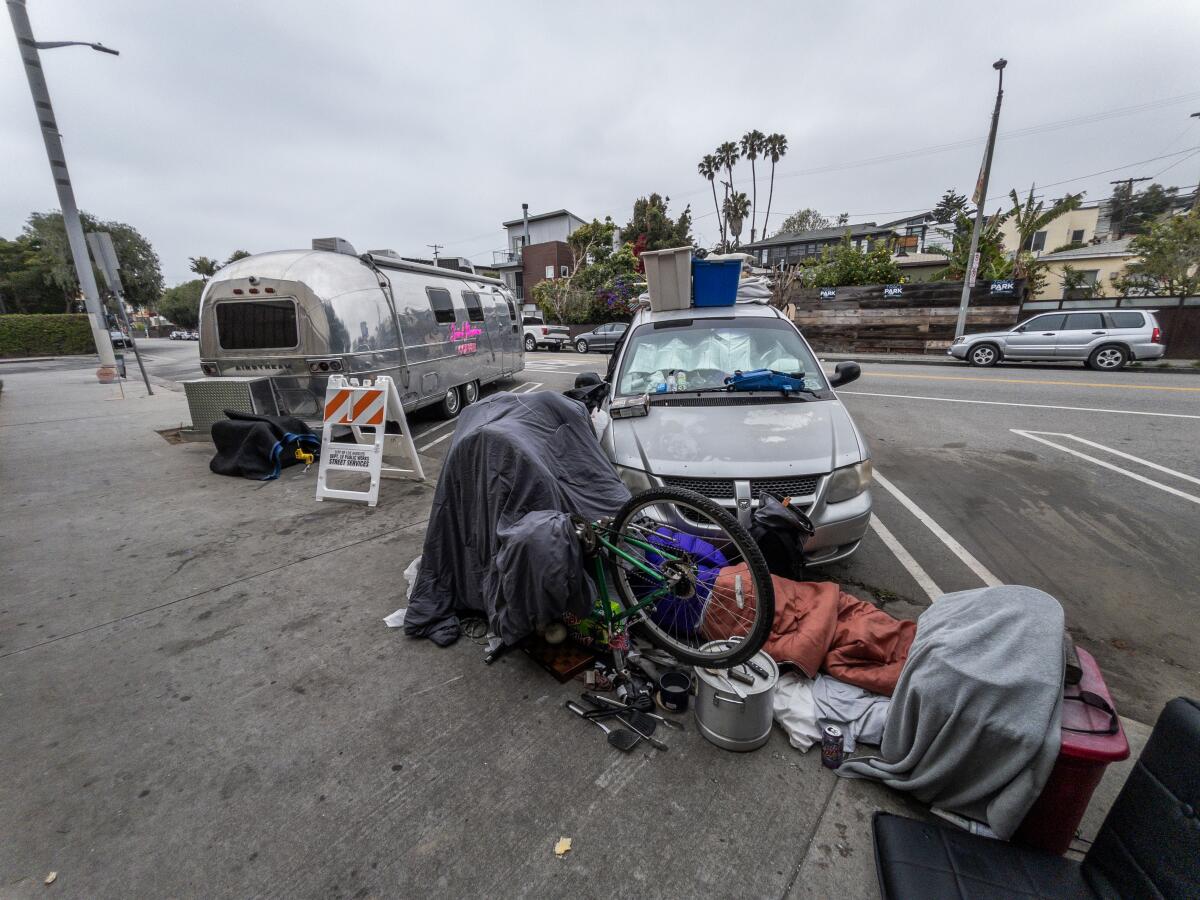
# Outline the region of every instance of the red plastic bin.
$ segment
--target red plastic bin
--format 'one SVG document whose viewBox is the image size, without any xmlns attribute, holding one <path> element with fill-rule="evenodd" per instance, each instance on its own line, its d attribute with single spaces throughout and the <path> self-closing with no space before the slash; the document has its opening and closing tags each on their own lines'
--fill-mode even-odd
<svg viewBox="0 0 1200 900">
<path fill-rule="evenodd" d="M 1110 716 L 1105 712 L 1077 701 L 1064 700 L 1062 711 L 1062 742 L 1058 759 L 1044 788 L 1013 837 L 1013 842 L 1046 850 L 1060 855 L 1066 852 L 1086 811 L 1092 795 L 1109 763 L 1126 759 L 1129 755 L 1129 746 L 1118 718 L 1116 734 L 1085 734 L 1065 729 L 1104 730 L 1109 726 Z M 1078 695 L 1080 689 L 1102 696 L 1113 707 L 1112 700 L 1095 659 L 1086 651 L 1076 647 L 1082 673 L 1080 684 L 1066 687 L 1063 698 Z"/>
</svg>

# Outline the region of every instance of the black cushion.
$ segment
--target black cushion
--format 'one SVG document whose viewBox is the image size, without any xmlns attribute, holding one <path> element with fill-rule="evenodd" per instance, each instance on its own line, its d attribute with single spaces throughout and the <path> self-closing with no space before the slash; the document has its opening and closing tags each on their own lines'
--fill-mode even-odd
<svg viewBox="0 0 1200 900">
<path fill-rule="evenodd" d="M 1200 897 L 1200 704 L 1193 700 L 1177 698 L 1168 703 L 1099 832 L 1083 864 L 1085 878 L 1100 895 L 1130 897 Z"/>
<path fill-rule="evenodd" d="M 1080 898 L 1093 896 L 1084 881 L 1079 863 L 1049 853 L 1031 850 L 962 831 L 949 825 L 928 823 L 885 813 L 876 813 L 873 824 L 876 860 L 881 894 L 885 900 L 897 898 L 980 898 Z"/>
</svg>

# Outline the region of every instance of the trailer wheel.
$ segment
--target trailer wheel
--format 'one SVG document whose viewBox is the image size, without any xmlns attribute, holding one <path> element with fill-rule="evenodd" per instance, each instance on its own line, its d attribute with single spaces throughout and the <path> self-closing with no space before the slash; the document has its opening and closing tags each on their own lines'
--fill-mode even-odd
<svg viewBox="0 0 1200 900">
<path fill-rule="evenodd" d="M 471 381 L 462 386 L 463 405 L 470 405 L 476 402 L 479 397 L 479 383 L 476 381 Z"/>
<path fill-rule="evenodd" d="M 459 414 L 462 405 L 460 393 L 458 387 L 452 387 L 446 393 L 443 399 L 439 405 L 439 411 L 443 419 L 453 419 Z"/>
</svg>

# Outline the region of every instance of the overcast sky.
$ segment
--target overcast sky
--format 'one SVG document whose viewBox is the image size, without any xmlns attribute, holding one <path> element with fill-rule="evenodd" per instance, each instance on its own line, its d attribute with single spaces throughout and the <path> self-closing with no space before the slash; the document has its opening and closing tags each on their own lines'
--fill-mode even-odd
<svg viewBox="0 0 1200 900">
<path fill-rule="evenodd" d="M 500 221 L 518 217 L 523 200 L 536 212 L 566 207 L 580 216 L 627 220 L 634 197 L 654 191 L 669 195 L 673 212 L 691 202 L 701 244 L 716 236 L 711 192 L 695 170 L 701 155 L 751 129 L 787 134 L 791 148 L 777 168 L 772 222 L 803 206 L 880 222 L 932 205 L 947 186 L 971 193 L 995 92 L 994 59 L 1009 59 L 991 194 L 1074 179 L 1047 191 L 1087 190 L 1089 200 L 1106 196 L 1110 178 L 1151 175 L 1168 184 L 1191 185 L 1200 177 L 1200 157 L 1178 153 L 1200 144 L 1200 72 L 1200 6 L 1192 2 L 974 3 L 507 3 L 225 2 L 29 0 L 30 17 L 38 40 L 98 40 L 121 51 L 120 58 L 71 47 L 42 54 L 80 208 L 137 226 L 157 248 L 168 285 L 189 278 L 187 257 L 307 246 L 312 237 L 339 235 L 361 250 L 391 247 L 406 255 L 426 254 L 430 243 L 485 264 L 504 243 Z M 0 236 L 15 236 L 29 212 L 58 205 L 14 41 L 3 35 L 0 48 Z M 766 209 L 767 167 L 759 167 L 759 209 Z M 1092 121 L 1024 134 L 1011 132 L 1080 119 Z M 739 189 L 750 190 L 748 165 L 734 171 Z"/>
</svg>

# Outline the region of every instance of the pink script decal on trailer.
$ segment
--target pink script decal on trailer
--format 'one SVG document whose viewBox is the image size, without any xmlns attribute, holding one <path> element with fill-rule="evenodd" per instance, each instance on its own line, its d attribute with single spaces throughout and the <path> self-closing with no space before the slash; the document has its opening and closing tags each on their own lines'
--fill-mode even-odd
<svg viewBox="0 0 1200 900">
<path fill-rule="evenodd" d="M 482 329 L 476 327 L 467 321 L 463 323 L 454 325 L 450 329 L 449 339 L 452 341 L 459 341 L 479 336 L 483 334 Z"/>
</svg>

